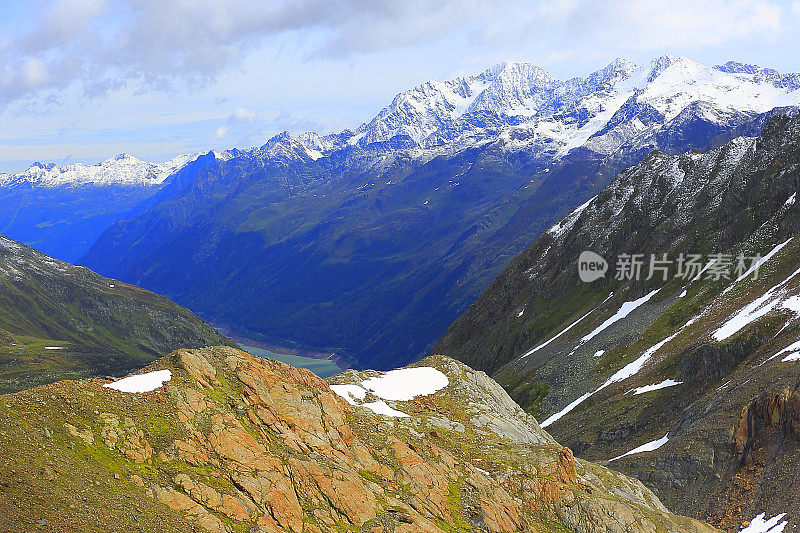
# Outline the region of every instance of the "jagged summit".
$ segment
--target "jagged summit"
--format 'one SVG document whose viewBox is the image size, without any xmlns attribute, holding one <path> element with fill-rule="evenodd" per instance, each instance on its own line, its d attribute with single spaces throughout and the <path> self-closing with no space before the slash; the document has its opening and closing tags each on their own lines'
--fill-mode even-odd
<svg viewBox="0 0 800 533">
<path fill-rule="evenodd" d="M 669 127 L 669 123 L 694 104 L 721 127 L 730 126 L 736 114 L 764 113 L 776 107 L 800 105 L 800 76 L 731 61 L 711 68 L 687 58 L 664 54 L 641 66 L 619 57 L 603 68 L 584 76 L 561 81 L 536 64 L 506 60 L 479 73 L 444 81 L 429 81 L 400 93 L 370 121 L 354 129 L 326 135 L 310 132 L 295 136 L 285 130 L 269 139 L 262 147 L 243 151 L 257 157 L 293 161 L 313 161 L 337 151 L 357 147 L 392 153 L 400 148 L 411 151 L 415 157 L 427 158 L 503 138 L 517 139 L 509 148 L 547 149 L 559 157 L 591 140 L 590 149 L 609 154 L 629 140 L 646 146 L 655 132 Z M 97 165 L 33 165 L 22 174 L 0 175 L 0 185 L 28 182 L 48 186 L 90 183 L 158 184 L 193 157 L 183 155 L 162 164 L 146 163 L 124 152 Z M 654 110 L 650 122 L 631 115 L 620 121 L 620 113 L 632 108 Z"/>
<path fill-rule="evenodd" d="M 402 137 L 409 139 L 424 153 L 451 152 L 496 138 L 498 133 L 509 132 L 512 137 L 529 139 L 523 145 L 537 145 L 542 142 L 552 143 L 562 155 L 603 131 L 614 134 L 592 144 L 592 149 L 607 152 L 617 149 L 619 137 L 629 139 L 642 129 L 638 122 L 614 124 L 625 129 L 612 132 L 609 124 L 626 104 L 651 107 L 661 114 L 649 125 L 649 134 L 664 127 L 690 105 L 710 106 L 721 112 L 762 113 L 779 106 L 792 106 L 800 104 L 798 76 L 794 74 L 782 75 L 769 69 L 732 63 L 716 67 L 707 67 L 688 58 L 666 54 L 640 66 L 626 59 L 616 59 L 603 68 L 584 77 L 560 81 L 541 67 L 528 63 L 507 61 L 494 66 L 477 75 L 459 77 L 449 81 L 429 81 L 399 94 L 371 120 L 355 130 L 322 137 L 312 133 L 304 134 L 310 146 L 326 155 L 346 146 L 366 146 Z M 726 126 L 731 117 L 719 117 L 716 122 Z"/>
<path fill-rule="evenodd" d="M 124 152 L 106 160 L 106 162 L 115 161 L 122 161 L 137 162 L 141 160 L 127 153 Z"/>
<path fill-rule="evenodd" d="M 594 138 L 590 148 L 603 152 L 617 150 L 621 142 L 638 135 L 645 142 L 647 135 L 641 135 L 642 124 L 632 119 L 611 124 L 626 106 L 652 107 L 660 114 L 650 123 L 643 123 L 651 133 L 664 127 L 690 105 L 710 106 L 717 111 L 763 113 L 775 107 L 799 105 L 800 76 L 793 74 L 782 75 L 773 70 L 732 62 L 710 68 L 686 58 L 666 54 L 640 66 L 625 58 L 617 58 L 603 68 L 583 77 L 560 80 L 539 66 L 527 62 L 504 61 L 476 75 L 462 76 L 448 81 L 429 81 L 400 93 L 371 120 L 355 129 L 327 135 L 310 132 L 295 136 L 286 131 L 276 134 L 258 149 L 244 150 L 245 154 L 290 161 L 312 161 L 350 147 L 378 147 L 387 153 L 401 148 L 410 149 L 419 157 L 427 158 L 507 136 L 525 141 L 516 143 L 512 148 L 537 147 L 546 142 L 560 156 Z M 127 154 L 121 154 L 102 163 L 124 163 L 133 168 L 139 160 Z M 155 171 L 158 177 L 139 177 L 140 181 L 150 184 L 163 180 L 162 172 Z M 716 120 L 722 125 L 727 124 L 732 117 L 721 116 Z M 62 183 L 58 178 L 42 179 L 42 183 Z M 6 183 L 14 181 L 14 175 L 4 179 Z M 137 172 L 147 174 L 148 170 L 140 168 Z"/>
</svg>

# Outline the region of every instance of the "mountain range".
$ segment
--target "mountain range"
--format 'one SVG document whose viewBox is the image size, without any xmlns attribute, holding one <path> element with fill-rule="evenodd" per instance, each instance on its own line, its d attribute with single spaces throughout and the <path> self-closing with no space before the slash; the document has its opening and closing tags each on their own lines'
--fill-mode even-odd
<svg viewBox="0 0 800 533">
<path fill-rule="evenodd" d="M 198 156 L 181 155 L 163 164 L 145 162 L 127 154 L 121 154 L 94 165 L 75 163 L 66 165 L 34 163 L 25 171 L 15 174 L 0 174 L 0 231 L 57 258 L 74 263 L 84 254 L 106 228 L 120 219 L 130 215 L 133 210 L 157 191 L 168 177 Z"/>
<path fill-rule="evenodd" d="M 0 509 L 7 528 L 103 531 L 420 531 L 730 531 L 776 533 L 800 525 L 796 472 L 800 454 L 800 206 L 800 76 L 737 63 L 710 67 L 666 55 L 640 67 L 622 59 L 583 78 L 560 81 L 534 65 L 508 63 L 447 82 L 430 82 L 400 94 L 373 119 L 357 129 L 329 135 L 281 133 L 255 149 L 208 152 L 156 166 L 125 155 L 91 166 L 35 165 L 24 174 L 2 177 L 0 200 L 16 207 L 6 225 L 74 255 L 85 254 L 76 267 L 0 235 Z M 257 342 L 329 350 L 355 367 L 324 381 L 308 371 L 243 353 L 192 312 Z M 127 281 L 176 299 L 184 308 Z"/>
<path fill-rule="evenodd" d="M 79 261 L 99 272 L 163 293 L 206 319 L 232 325 L 237 335 L 282 345 L 333 351 L 357 366 L 391 368 L 426 353 L 447 327 L 481 293 L 514 256 L 563 215 L 601 191 L 619 170 L 638 162 L 655 148 L 671 153 L 714 148 L 739 135 L 757 135 L 769 115 L 800 104 L 800 76 L 734 63 L 709 68 L 682 57 L 662 56 L 641 67 L 620 59 L 585 77 L 561 81 L 535 65 L 511 62 L 446 82 L 428 82 L 398 95 L 367 124 L 334 134 L 277 135 L 259 148 L 208 154 L 190 161 L 159 184 L 136 188 L 134 193 L 148 196 L 93 221 L 91 233 L 73 221 L 87 219 L 69 215 L 61 242 L 82 242 L 69 253 L 87 252 Z M 34 243 L 30 232 L 51 237 L 61 225 L 21 207 L 16 220 L 24 220 L 11 235 Z M 16 186 L 1 188 L 7 201 L 19 202 L 19 178 Z M 93 194 L 96 188 L 66 187 L 80 196 Z M 91 244 L 91 238 L 105 222 L 111 225 Z M 69 237 L 68 232 L 81 229 L 81 239 Z M 45 188 L 31 185 L 38 194 Z"/>
</svg>

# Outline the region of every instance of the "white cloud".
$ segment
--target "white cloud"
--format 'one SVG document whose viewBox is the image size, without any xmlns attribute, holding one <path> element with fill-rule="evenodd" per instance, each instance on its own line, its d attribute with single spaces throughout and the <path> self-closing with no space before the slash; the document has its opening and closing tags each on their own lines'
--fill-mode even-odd
<svg viewBox="0 0 800 533">
<path fill-rule="evenodd" d="M 277 54 L 290 52 L 315 58 L 347 57 L 450 41 L 463 43 L 466 52 L 495 54 L 515 49 L 517 53 L 560 61 L 610 54 L 607 49 L 662 52 L 666 49 L 717 46 L 744 38 L 770 37 L 785 31 L 785 6 L 774 0 L 606 0 L 511 1 L 447 0 L 433 3 L 422 0 L 342 0 L 297 0 L 290 2 L 254 2 L 247 0 L 54 0 L 35 16 L 33 28 L 5 37 L 0 49 L 0 104 L 78 84 L 90 96 L 102 95 L 132 83 L 145 90 L 204 85 L 237 67 L 254 51 L 271 47 Z M 788 9 L 800 13 L 797 0 Z"/>
<path fill-rule="evenodd" d="M 239 122 L 252 123 L 256 116 L 254 111 L 247 109 L 243 107 L 239 107 L 233 112 L 229 118 L 230 121 L 235 122 Z"/>
<path fill-rule="evenodd" d="M 719 64 L 731 59 L 786 71 L 800 71 L 795 50 L 800 49 L 800 0 L 542 0 L 489 2 L 445 0 L 435 3 L 422 0 L 304 0 L 259 2 L 233 0 L 43 0 L 29 3 L 0 3 L 0 118 L 7 140 L 0 139 L 0 167 L 6 161 L 57 160 L 71 153 L 76 159 L 104 158 L 124 150 L 152 159 L 205 148 L 258 145 L 278 131 L 340 131 L 368 120 L 398 92 L 425 81 L 478 72 L 507 58 L 538 63 L 561 78 L 588 73 L 621 56 L 641 63 L 666 52 L 685 55 L 706 64 Z M 80 125 L 64 134 L 63 125 L 76 123 Z"/>
<path fill-rule="evenodd" d="M 537 10 L 518 9 L 513 12 L 513 19 L 507 24 L 495 24 L 499 30 L 483 32 L 486 39 L 525 40 L 525 34 L 536 33 L 541 36 L 548 54 L 556 52 L 561 56 L 578 55 L 595 50 L 605 53 L 609 49 L 638 51 L 642 50 L 662 52 L 668 49 L 716 46 L 734 42 L 738 39 L 768 37 L 790 29 L 783 25 L 784 8 L 780 2 L 763 0 L 711 0 L 700 2 L 693 0 L 612 0 L 601 2 L 586 0 L 562 0 L 553 4 L 544 5 Z"/>
<path fill-rule="evenodd" d="M 235 137 L 238 145 L 246 145 L 251 139 L 254 140 L 264 133 L 256 122 L 259 117 L 255 111 L 243 107 L 239 107 L 230 114 L 227 119 L 225 124 L 217 127 L 212 138 L 219 139 L 230 137 Z M 264 122 L 260 119 L 259 122 Z"/>
<path fill-rule="evenodd" d="M 27 59 L 21 67 L 20 70 L 20 80 L 23 85 L 29 87 L 37 87 L 45 83 L 49 80 L 49 76 L 47 72 L 47 68 L 42 60 L 38 58 L 33 57 Z"/>
<path fill-rule="evenodd" d="M 88 93 L 98 95 L 131 82 L 140 83 L 146 89 L 171 87 L 177 83 L 195 86 L 210 83 L 222 73 L 238 66 L 251 51 L 268 46 L 278 49 L 287 38 L 294 37 L 309 56 L 338 56 L 406 46 L 440 38 L 460 23 L 488 10 L 475 0 L 464 2 L 449 0 L 432 6 L 421 0 L 394 0 L 383 2 L 356 0 L 333 2 L 326 0 L 301 0 L 289 2 L 254 2 L 247 0 L 198 0 L 192 2 L 169 0 L 54 0 L 37 14 L 33 28 L 5 38 L 0 47 L 0 63 L 4 64 L 0 82 L 0 105 L 42 91 L 63 89 L 67 85 L 89 79 Z M 22 67 L 32 61 L 38 61 L 49 74 L 31 81 Z"/>
</svg>

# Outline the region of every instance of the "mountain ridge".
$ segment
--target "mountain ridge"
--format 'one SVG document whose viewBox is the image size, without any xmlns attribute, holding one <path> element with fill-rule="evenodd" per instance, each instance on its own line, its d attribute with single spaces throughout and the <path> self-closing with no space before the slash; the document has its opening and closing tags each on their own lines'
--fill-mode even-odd
<svg viewBox="0 0 800 533">
<path fill-rule="evenodd" d="M 87 165 L 80 162 L 63 165 L 52 163 L 43 164 L 35 161 L 26 171 L 10 174 L 0 174 L 0 187 L 12 187 L 28 184 L 32 186 L 52 188 L 61 187 L 77 187 L 89 185 L 100 186 L 108 186 L 112 185 L 134 187 L 143 187 L 160 185 L 173 173 L 195 159 L 200 155 L 181 154 L 163 163 L 146 162 L 126 153 L 121 153 L 93 165 Z"/>
<path fill-rule="evenodd" d="M 162 297 L 116 280 L 104 278 L 86 268 L 74 266 L 52 258 L 0 235 L 0 352 L 0 392 L 9 392 L 60 379 L 125 373 L 147 364 L 162 353 L 176 348 L 212 344 L 234 344 L 187 310 Z"/>
<path fill-rule="evenodd" d="M 582 457 L 606 462 L 642 480 L 672 507 L 728 530 L 765 511 L 771 516 L 786 513 L 787 524 L 798 524 L 796 496 L 783 489 L 795 463 L 796 440 L 793 404 L 800 372 L 793 356 L 798 336 L 798 227 L 797 207 L 800 117 L 772 116 L 758 138 L 739 138 L 706 153 L 691 151 L 677 156 L 654 151 L 637 165 L 619 173 L 609 187 L 544 233 L 507 268 L 434 347 L 434 352 L 455 357 L 492 374 L 523 407 L 545 420 L 541 424 Z M 577 275 L 578 256 L 587 249 L 609 260 L 606 277 L 584 284 Z M 645 260 L 641 278 L 616 278 L 617 257 L 641 253 Z M 700 254 L 699 269 L 710 269 L 704 276 L 675 277 L 678 254 Z M 665 281 L 659 273 L 647 280 L 650 253 L 660 259 L 665 252 L 674 261 Z M 730 273 L 713 279 L 713 259 L 727 262 Z M 745 257 L 743 273 L 733 274 L 740 253 Z M 758 278 L 751 277 L 752 257 L 757 257 Z"/>
<path fill-rule="evenodd" d="M 501 81 L 472 112 L 453 117 L 455 110 L 469 106 L 455 91 L 478 98 L 478 91 L 455 82 L 447 95 L 441 85 L 427 84 L 405 93 L 360 129 L 327 136 L 280 134 L 258 148 L 239 151 L 179 186 L 166 185 L 158 203 L 105 231 L 81 262 L 97 270 L 165 294 L 210 320 L 235 325 L 240 335 L 258 340 L 335 352 L 370 367 L 389 368 L 429 351 L 436 339 L 518 252 L 567 212 L 602 190 L 619 170 L 636 163 L 654 149 L 677 152 L 713 148 L 741 134 L 757 135 L 769 115 L 785 111 L 773 105 L 794 103 L 800 91 L 778 80 L 754 81 L 761 74 L 728 73 L 681 58 L 666 56 L 640 68 L 620 60 L 593 76 L 555 82 L 537 70 L 507 65 L 485 75 Z M 507 94 L 528 106 L 512 115 L 484 111 L 493 94 Z M 236 289 L 230 298 L 211 288 L 223 283 Z M 529 72 L 529 84 L 515 74 Z"/>
<path fill-rule="evenodd" d="M 715 84 L 730 92 L 736 92 L 729 82 L 735 79 L 742 83 L 795 91 L 800 88 L 800 73 L 783 74 L 773 69 L 732 61 L 708 68 L 687 58 L 666 54 L 655 58 L 645 65 L 638 65 L 628 59 L 618 58 L 602 68 L 586 76 L 559 80 L 544 69 L 532 63 L 513 61 L 501 62 L 475 75 L 467 75 L 444 81 L 431 80 L 401 92 L 369 121 L 352 130 L 323 134 L 311 131 L 293 135 L 286 131 L 274 135 L 262 146 L 247 151 L 267 150 L 283 141 L 298 142 L 313 157 L 322 157 L 335 150 L 356 144 L 362 146 L 386 141 L 395 136 L 407 136 L 421 147 L 435 147 L 453 140 L 439 137 L 431 141 L 425 141 L 432 134 L 442 135 L 442 129 L 457 128 L 449 123 L 472 113 L 491 112 L 506 118 L 556 115 L 564 112 L 582 97 L 598 91 L 614 89 L 620 82 L 630 82 L 622 90 L 627 97 L 625 101 L 642 96 L 638 93 L 668 70 L 679 71 L 685 79 L 695 79 L 699 70 L 707 78 L 717 73 L 717 79 L 706 80 L 705 90 L 716 89 Z M 49 186 L 84 183 L 99 174 L 98 184 L 160 184 L 169 175 L 200 155 L 181 154 L 164 163 L 147 163 L 123 152 L 94 165 L 79 163 L 62 166 L 52 163 L 33 163 L 27 171 L 14 174 L 0 174 L 0 187 L 23 181 Z M 784 99 L 780 91 L 769 95 L 748 94 L 755 105 L 748 107 L 739 102 L 740 108 L 763 113 L 775 107 L 800 104 L 800 96 Z M 107 175 L 121 170 L 107 167 L 120 161 L 137 169 L 133 172 L 121 172 L 123 179 L 114 183 Z M 81 178 L 77 183 L 66 177 L 58 179 L 58 173 Z M 661 103 L 662 113 L 670 107 Z M 511 121 L 503 126 L 518 125 Z M 45 171 L 56 171 L 54 177 Z M 769 98 L 770 102 L 760 103 Z"/>
</svg>

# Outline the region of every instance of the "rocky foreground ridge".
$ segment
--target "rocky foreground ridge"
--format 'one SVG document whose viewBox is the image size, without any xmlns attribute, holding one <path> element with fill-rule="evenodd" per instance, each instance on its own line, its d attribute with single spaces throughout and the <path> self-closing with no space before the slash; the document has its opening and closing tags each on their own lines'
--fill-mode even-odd
<svg viewBox="0 0 800 533">
<path fill-rule="evenodd" d="M 408 416 L 384 416 L 342 398 L 312 372 L 252 356 L 227 346 L 194 350 L 179 350 L 153 363 L 147 371 L 169 370 L 171 379 L 150 393 L 124 393 L 104 387 L 108 380 L 63 381 L 0 397 L 0 514 L 8 531 L 260 531 L 324 532 L 331 531 L 410 532 L 453 531 L 708 532 L 717 530 L 693 520 L 671 514 L 639 481 L 573 457 L 572 451 L 559 445 L 489 377 L 445 357 L 431 356 L 414 366 L 435 368 L 447 377 L 447 385 L 434 393 L 404 401 L 377 401 L 369 391 L 361 400 Z M 338 386 L 359 384 L 371 374 L 350 372 L 331 378 Z"/>
</svg>

